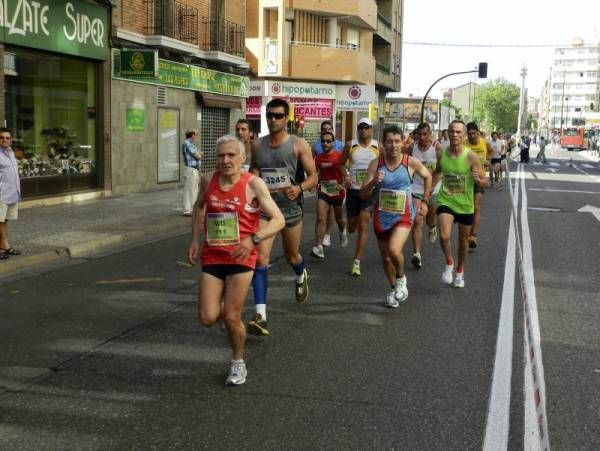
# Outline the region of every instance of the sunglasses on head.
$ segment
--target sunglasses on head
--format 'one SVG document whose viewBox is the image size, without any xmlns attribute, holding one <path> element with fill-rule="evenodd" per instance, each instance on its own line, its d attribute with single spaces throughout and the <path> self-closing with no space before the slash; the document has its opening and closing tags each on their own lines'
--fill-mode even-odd
<svg viewBox="0 0 600 451">
<path fill-rule="evenodd" d="M 333 140 L 323 139 L 321 139 L 321 143 L 325 143 L 329 144 L 333 142 Z"/>
<path fill-rule="evenodd" d="M 284 119 L 286 115 L 284 114 L 286 113 L 268 112 L 266 114 L 266 118 L 269 120 L 275 119 L 278 120 Z"/>
</svg>

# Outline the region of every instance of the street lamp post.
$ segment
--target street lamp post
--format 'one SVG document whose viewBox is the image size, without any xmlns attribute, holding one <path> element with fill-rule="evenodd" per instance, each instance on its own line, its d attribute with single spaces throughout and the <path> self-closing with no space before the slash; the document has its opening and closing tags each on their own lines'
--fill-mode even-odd
<svg viewBox="0 0 600 451">
<path fill-rule="evenodd" d="M 527 68 L 524 66 L 521 71 L 520 74 L 522 78 L 522 82 L 520 95 L 519 106 L 518 120 L 517 127 L 517 136 L 522 136 L 522 126 L 525 103 L 525 80 L 527 73 Z"/>
</svg>

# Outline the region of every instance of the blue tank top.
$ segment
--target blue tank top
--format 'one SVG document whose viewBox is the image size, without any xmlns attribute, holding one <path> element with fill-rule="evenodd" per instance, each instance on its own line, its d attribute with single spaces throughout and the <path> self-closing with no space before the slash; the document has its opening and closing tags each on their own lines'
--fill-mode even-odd
<svg viewBox="0 0 600 451">
<path fill-rule="evenodd" d="M 386 166 L 384 156 L 380 157 L 378 165 L 378 171 L 384 171 L 384 179 L 375 192 L 374 219 L 375 230 L 378 232 L 390 230 L 396 224 L 404 218 L 409 217 L 413 221 L 416 214 L 413 204 L 411 186 L 413 181 L 408 168 L 409 155 L 403 155 L 401 163 L 397 168 L 391 170 Z"/>
</svg>

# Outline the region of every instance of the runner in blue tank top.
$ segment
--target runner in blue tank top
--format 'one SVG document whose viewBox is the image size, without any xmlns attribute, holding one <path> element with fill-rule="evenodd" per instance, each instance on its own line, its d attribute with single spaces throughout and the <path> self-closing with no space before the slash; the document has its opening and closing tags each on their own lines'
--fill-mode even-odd
<svg viewBox="0 0 600 451">
<path fill-rule="evenodd" d="M 393 308 L 398 307 L 400 302 L 404 302 L 408 295 L 406 277 L 404 273 L 403 248 L 408 238 L 416 213 L 425 216 L 427 212 L 427 205 L 431 192 L 432 176 L 428 169 L 417 159 L 402 153 L 404 143 L 403 132 L 396 126 L 388 126 L 383 131 L 383 155 L 369 164 L 366 177 L 360 192 L 363 199 L 374 197 L 374 227 L 383 261 L 384 271 L 392 288 L 386 297 L 385 306 Z M 417 213 L 414 208 L 411 192 L 412 177 L 416 173 L 423 177 L 424 187 L 423 199 Z"/>
</svg>

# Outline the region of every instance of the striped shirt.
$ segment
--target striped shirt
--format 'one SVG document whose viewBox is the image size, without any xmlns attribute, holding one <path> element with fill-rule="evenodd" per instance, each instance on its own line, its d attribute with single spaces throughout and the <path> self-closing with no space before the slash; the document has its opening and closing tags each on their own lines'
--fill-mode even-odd
<svg viewBox="0 0 600 451">
<path fill-rule="evenodd" d="M 13 150 L 10 148 L 4 148 L 0 147 L 0 202 L 10 205 L 17 203 L 21 199 L 20 184 L 17 162 Z"/>
<path fill-rule="evenodd" d="M 196 159 L 194 156 L 198 151 L 197 147 L 187 138 L 182 145 L 182 150 L 184 161 L 185 166 L 194 168 L 199 169 L 202 161 Z"/>
</svg>

